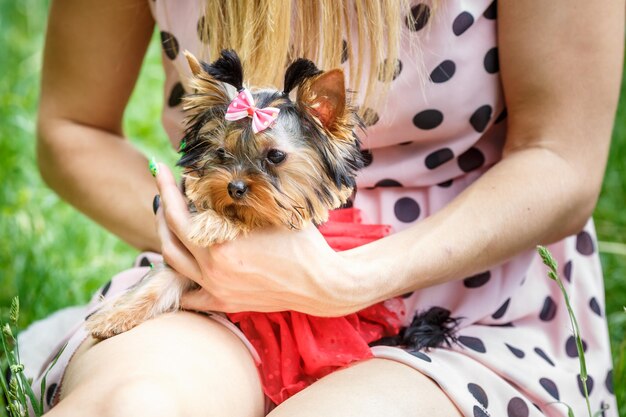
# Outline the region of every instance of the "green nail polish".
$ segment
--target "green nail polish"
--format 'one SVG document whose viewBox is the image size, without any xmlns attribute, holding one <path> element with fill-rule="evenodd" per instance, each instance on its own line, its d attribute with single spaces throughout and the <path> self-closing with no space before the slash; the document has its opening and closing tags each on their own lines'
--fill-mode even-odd
<svg viewBox="0 0 626 417">
<path fill-rule="evenodd" d="M 156 161 L 154 157 L 151 157 L 150 161 L 149 162 L 149 169 L 153 177 L 157 177 L 156 176 L 158 173 L 158 167 Z"/>
<path fill-rule="evenodd" d="M 154 265 L 151 261 L 149 267 L 150 265 L 150 269 L 154 269 Z"/>
<path fill-rule="evenodd" d="M 185 139 L 183 139 L 180 143 L 178 151 L 180 153 L 184 152 L 185 148 L 186 148 L 187 144 Z"/>
</svg>

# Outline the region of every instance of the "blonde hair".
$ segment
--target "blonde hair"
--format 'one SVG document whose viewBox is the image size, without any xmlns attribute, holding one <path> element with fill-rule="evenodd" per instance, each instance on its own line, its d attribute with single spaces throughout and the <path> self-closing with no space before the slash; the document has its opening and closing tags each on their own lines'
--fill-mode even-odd
<svg viewBox="0 0 626 417">
<path fill-rule="evenodd" d="M 218 57 L 220 50 L 230 48 L 236 50 L 243 63 L 245 77 L 252 85 L 281 87 L 286 66 L 296 58 L 304 57 L 313 61 L 322 69 L 326 70 L 337 67 L 347 60 L 350 89 L 356 92 L 361 103 L 361 115 L 367 117 L 367 105 L 374 106 L 385 94 L 389 85 L 399 70 L 397 66 L 402 29 L 404 25 L 412 25 L 419 16 L 412 15 L 408 0 L 205 0 L 204 23 L 199 29 L 201 38 L 209 46 L 202 59 L 212 60 Z M 354 45 L 349 41 L 353 29 L 356 33 L 358 42 Z M 370 69 L 364 75 L 364 67 Z"/>
</svg>

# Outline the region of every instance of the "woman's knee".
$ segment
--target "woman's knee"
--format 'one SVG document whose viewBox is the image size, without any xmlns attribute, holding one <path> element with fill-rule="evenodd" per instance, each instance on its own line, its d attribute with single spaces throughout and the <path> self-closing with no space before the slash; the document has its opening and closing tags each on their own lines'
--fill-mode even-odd
<svg viewBox="0 0 626 417">
<path fill-rule="evenodd" d="M 103 397 L 101 413 L 98 414 L 103 417 L 147 416 L 156 417 L 174 417 L 186 415 L 183 402 L 176 388 L 166 380 L 152 376 L 121 379 L 119 383 L 106 392 L 100 393 Z"/>
<path fill-rule="evenodd" d="M 432 417 L 461 417 L 461 413 L 436 383 L 420 372 L 401 363 L 383 359 L 370 359 L 333 373 L 323 378 L 277 407 L 268 417 L 309 417 L 324 416 L 329 417 L 355 415 L 363 417 L 372 416 L 417 417 L 425 416 Z"/>
<path fill-rule="evenodd" d="M 257 371 L 252 356 L 243 343 L 228 329 L 213 320 L 190 313 L 178 313 L 159 317 L 143 324 L 133 330 L 102 342 L 92 347 L 71 362 L 64 380 L 61 401 L 57 407 L 64 409 L 70 404 L 90 404 L 98 407 L 98 412 L 89 415 L 147 415 L 204 415 L 261 416 L 263 409 L 263 396 Z"/>
</svg>

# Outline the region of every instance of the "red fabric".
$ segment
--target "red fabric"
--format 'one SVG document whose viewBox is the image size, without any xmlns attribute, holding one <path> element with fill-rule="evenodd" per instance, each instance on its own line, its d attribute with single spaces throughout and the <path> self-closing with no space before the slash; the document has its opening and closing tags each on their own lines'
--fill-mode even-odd
<svg viewBox="0 0 626 417">
<path fill-rule="evenodd" d="M 237 324 L 258 352 L 260 359 L 258 366 L 265 394 L 275 403 L 279 404 L 317 380 L 337 369 L 356 361 L 372 357 L 368 344 L 383 337 L 398 334 L 403 313 L 403 304 L 398 298 L 368 307 L 361 311 L 342 317 L 329 318 L 312 316 L 293 311 L 267 313 L 247 312 L 228 314 L 229 319 Z M 390 225 L 362 225 L 359 211 L 354 209 L 342 209 L 331 212 L 329 221 L 318 228 L 335 251 L 350 249 L 386 236 L 390 233 Z"/>
</svg>

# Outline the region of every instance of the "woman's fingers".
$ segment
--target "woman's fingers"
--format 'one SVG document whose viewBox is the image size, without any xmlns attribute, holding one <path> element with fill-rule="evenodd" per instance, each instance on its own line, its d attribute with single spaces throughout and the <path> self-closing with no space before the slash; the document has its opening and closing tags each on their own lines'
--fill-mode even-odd
<svg viewBox="0 0 626 417">
<path fill-rule="evenodd" d="M 223 301 L 213 296 L 208 290 L 201 288 L 200 289 L 183 294 L 181 301 L 181 307 L 186 310 L 205 311 L 216 311 L 228 313 L 233 313 L 245 311 L 265 312 L 274 311 L 276 310 L 272 306 L 253 305 L 249 303 L 242 304 Z"/>
<path fill-rule="evenodd" d="M 189 224 L 189 211 L 183 196 L 178 187 L 172 173 L 166 165 L 158 163 L 158 172 L 156 176 L 156 182 L 159 190 L 161 203 L 161 210 L 164 214 L 166 220 L 169 227 L 181 242 L 185 243 Z"/>
<path fill-rule="evenodd" d="M 161 207 L 157 209 L 156 218 L 157 231 L 162 245 L 161 251 L 165 262 L 171 267 L 179 273 L 197 282 L 201 279 L 201 272 L 196 260 L 174 233 L 170 229 L 164 217 L 164 209 Z"/>
</svg>

